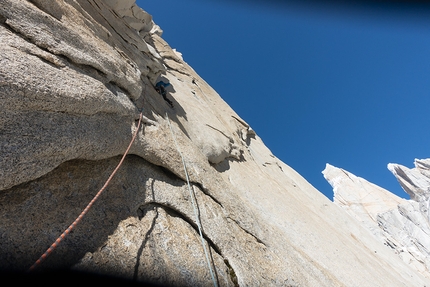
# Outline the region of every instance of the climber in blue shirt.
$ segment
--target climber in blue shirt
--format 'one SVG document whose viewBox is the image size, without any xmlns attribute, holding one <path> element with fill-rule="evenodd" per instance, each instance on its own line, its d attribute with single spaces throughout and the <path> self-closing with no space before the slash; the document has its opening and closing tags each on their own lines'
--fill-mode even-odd
<svg viewBox="0 0 430 287">
<path fill-rule="evenodd" d="M 162 81 L 160 81 L 156 83 L 155 88 L 157 92 L 161 94 L 166 102 L 173 108 L 173 104 L 166 96 L 166 87 L 170 86 L 170 83 L 166 83 Z"/>
</svg>

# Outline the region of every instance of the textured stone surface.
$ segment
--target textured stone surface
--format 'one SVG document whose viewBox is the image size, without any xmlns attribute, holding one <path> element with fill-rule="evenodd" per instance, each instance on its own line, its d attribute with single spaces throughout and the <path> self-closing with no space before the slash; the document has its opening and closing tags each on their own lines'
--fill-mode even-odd
<svg viewBox="0 0 430 287">
<path fill-rule="evenodd" d="M 333 187 L 334 193 L 334 202 L 360 222 L 373 234 L 396 254 L 406 263 L 428 278 L 430 278 L 430 241 L 429 200 L 430 181 L 429 165 L 430 160 L 415 160 L 415 168 L 411 169 L 397 164 L 389 164 L 388 168 L 394 174 L 405 191 L 411 196 L 411 201 L 400 198 L 386 190 L 375 185 L 344 170 L 327 164 L 326 168 L 323 172 L 325 177 Z"/>
<path fill-rule="evenodd" d="M 174 285 L 207 286 L 212 284 L 199 235 L 181 158 L 172 135 L 172 131 L 186 163 L 202 226 L 204 239 L 219 286 L 424 286 L 429 282 L 387 249 L 362 227 L 321 194 L 296 172 L 275 157 L 250 127 L 222 99 L 161 37 L 161 30 L 152 21 L 150 16 L 131 1 L 41 1 L 5 0 L 0 3 L 0 221 L 0 269 L 25 271 L 75 218 L 102 186 L 116 165 L 135 131 L 139 110 L 143 109 L 145 125 L 140 129 L 129 155 L 112 182 L 79 225 L 39 268 L 40 271 L 62 268 L 114 275 L 130 279 Z M 159 78 L 171 82 L 167 95 L 176 107 L 172 110 L 152 86 Z"/>
<path fill-rule="evenodd" d="M 416 168 L 410 169 L 401 165 L 395 164 L 388 164 L 388 168 L 395 176 L 402 187 L 410 196 L 412 200 L 416 201 L 428 206 L 429 199 L 430 195 L 430 159 L 424 159 L 420 160 L 416 159 L 414 163 Z M 423 212 L 428 212 L 428 210 L 424 211 Z"/>
<path fill-rule="evenodd" d="M 411 199 L 405 203 L 398 206 L 398 209 L 382 214 L 378 220 L 378 224 L 397 241 L 397 248 L 403 260 L 412 264 L 430 279 L 430 213 L 429 209 L 430 199 L 430 159 L 415 159 L 415 168 L 410 169 L 398 164 L 388 164 L 388 169 L 393 173 L 404 190 L 410 195 Z"/>
<path fill-rule="evenodd" d="M 343 169 L 327 164 L 323 174 L 324 176 L 333 188 L 334 195 L 333 199 L 334 203 L 340 206 L 364 225 L 375 235 L 380 238 L 382 238 L 381 230 L 377 224 L 377 218 L 379 214 L 396 208 L 398 204 L 405 202 L 405 201 L 390 192 L 355 175 Z"/>
</svg>

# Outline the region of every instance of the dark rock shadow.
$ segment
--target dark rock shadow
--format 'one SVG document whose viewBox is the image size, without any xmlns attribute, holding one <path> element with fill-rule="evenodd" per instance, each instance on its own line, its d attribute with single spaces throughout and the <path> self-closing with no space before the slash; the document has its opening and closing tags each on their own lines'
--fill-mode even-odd
<svg viewBox="0 0 430 287">
<path fill-rule="evenodd" d="M 219 163 L 214 165 L 212 165 L 217 171 L 221 173 L 226 171 L 230 169 L 230 160 L 231 159 L 227 158 L 226 159 Z"/>
<path fill-rule="evenodd" d="M 139 219 L 143 218 L 146 214 L 147 212 L 151 210 L 155 210 L 156 214 L 153 219 L 150 227 L 145 235 L 145 236 L 138 250 L 136 259 L 136 263 L 134 269 L 133 280 L 137 280 L 138 278 L 138 273 L 140 264 L 140 260 L 142 255 L 143 249 L 144 249 L 149 238 L 154 229 L 156 223 L 157 217 L 158 219 L 159 214 L 156 206 L 150 204 L 148 205 L 139 207 L 138 212 L 139 210 Z"/>
<path fill-rule="evenodd" d="M 211 166 L 221 173 L 226 171 L 230 169 L 230 162 L 237 161 L 241 162 L 246 161 L 246 160 L 243 154 L 243 152 L 241 149 L 240 154 L 239 159 L 238 159 L 234 157 L 228 157 L 224 159 L 224 160 L 217 164 L 211 164 Z"/>
<path fill-rule="evenodd" d="M 62 7 L 57 3 L 55 1 L 49 2 L 41 0 L 30 0 L 31 3 L 44 12 L 55 18 L 56 20 L 61 21 L 63 14 Z"/>
<path fill-rule="evenodd" d="M 254 139 L 255 141 L 256 137 L 255 134 L 251 133 L 252 134 L 248 133 L 246 139 L 246 145 L 249 146 L 250 146 L 251 142 L 251 139 Z"/>
<path fill-rule="evenodd" d="M 24 273 L 71 223 L 99 190 L 120 160 L 120 156 L 108 159 L 99 161 L 73 160 L 65 163 L 46 175 L 34 181 L 0 192 L 0 259 L 0 273 Z M 148 211 L 155 210 L 156 214 L 152 213 L 151 223 L 142 239 L 136 255 L 136 260 L 131 267 L 131 278 L 141 282 L 140 271 L 142 256 L 150 241 L 158 219 L 158 208 L 162 208 L 171 216 L 180 217 L 198 232 L 193 219 L 187 218 L 185 214 L 171 206 L 156 202 L 154 183 L 161 180 L 174 186 L 184 185 L 183 180 L 164 173 L 164 169 L 150 164 L 138 156 L 129 155 L 109 185 L 82 220 L 70 234 L 35 271 L 27 274 L 52 274 L 64 271 L 74 273 L 70 269 L 89 253 L 95 252 L 104 246 L 110 235 L 114 234 L 120 222 L 132 216 L 141 219 L 147 215 Z M 207 237 L 202 226 L 202 231 L 212 266 L 218 282 L 220 268 L 215 266 L 214 251 L 223 257 L 218 246 Z M 200 210 L 199 203 L 196 199 L 199 220 Z M 108 261 L 107 270 L 114 268 Z M 103 273 L 108 276 L 118 271 L 113 272 Z"/>
<path fill-rule="evenodd" d="M 50 272 L 36 273 L 12 272 L 0 272 L 0 279 L 2 283 L 2 286 L 43 286 L 48 287 L 53 286 L 58 286 L 60 282 L 65 282 L 72 286 L 82 285 L 93 286 L 105 286 L 109 285 L 116 286 L 124 286 L 168 287 L 167 285 L 163 285 L 141 281 L 137 282 L 128 279 L 120 278 L 116 276 L 111 276 L 71 270 L 58 270 Z"/>
<path fill-rule="evenodd" d="M 21 272 L 27 270 L 46 250 L 56 239 L 76 218 L 100 189 L 119 161 L 121 157 L 117 157 L 99 161 L 74 160 L 64 163 L 51 172 L 36 180 L 0 192 L 0 235 L 1 239 L 0 250 L 0 271 L 14 271 Z M 140 157 L 129 155 L 111 182 L 88 212 L 70 233 L 35 271 L 47 271 L 68 269 L 77 263 L 88 252 L 93 252 L 103 245 L 109 235 L 113 234 L 120 222 L 131 216 L 139 217 L 139 211 L 133 207 L 140 203 L 144 204 L 146 197 L 146 181 L 150 178 L 160 178 L 168 182 L 173 181 L 163 175 L 163 171 L 157 167 L 148 163 Z"/>
</svg>

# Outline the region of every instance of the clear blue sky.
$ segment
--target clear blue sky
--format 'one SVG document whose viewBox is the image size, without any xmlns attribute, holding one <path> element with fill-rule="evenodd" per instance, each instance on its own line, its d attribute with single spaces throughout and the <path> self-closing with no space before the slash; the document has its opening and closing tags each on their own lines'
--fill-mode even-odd
<svg viewBox="0 0 430 287">
<path fill-rule="evenodd" d="M 414 158 L 430 158 L 430 10 L 412 6 L 370 6 L 362 3 L 354 6 L 315 3 L 303 5 L 296 2 L 244 1 L 218 1 L 190 0 L 138 1 L 137 4 L 152 15 L 155 22 L 164 30 L 163 37 L 171 47 L 182 53 L 184 58 L 257 133 L 275 155 L 298 172 L 330 199 L 333 195 L 331 187 L 320 174 L 326 163 L 343 168 L 402 197 L 409 198 L 386 167 L 391 162 L 413 167 Z"/>
</svg>

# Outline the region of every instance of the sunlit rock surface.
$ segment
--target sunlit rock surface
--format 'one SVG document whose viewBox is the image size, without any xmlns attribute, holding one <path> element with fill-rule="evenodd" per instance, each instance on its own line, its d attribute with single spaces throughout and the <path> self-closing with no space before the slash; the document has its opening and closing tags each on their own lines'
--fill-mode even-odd
<svg viewBox="0 0 430 287">
<path fill-rule="evenodd" d="M 46 1 L 3 0 L 0 4 L 0 223 L 0 271 L 26 271 L 80 213 L 105 182 L 118 163 L 136 129 L 139 112 L 143 110 L 144 122 L 124 163 L 103 194 L 73 231 L 36 270 L 43 271 L 60 268 L 117 276 L 128 279 L 177 286 L 210 286 L 212 282 L 198 230 L 180 151 L 187 167 L 209 260 L 218 286 L 426 286 L 428 280 L 384 246 L 358 222 L 347 215 L 293 170 L 274 156 L 258 136 L 186 62 L 161 38 L 162 32 L 150 15 L 130 1 L 94 0 Z M 173 110 L 152 87 L 160 79 L 171 83 L 166 95 L 174 104 Z"/>
<path fill-rule="evenodd" d="M 389 164 L 388 168 L 395 176 L 405 191 L 411 196 L 411 201 L 400 198 L 386 190 L 348 172 L 342 169 L 334 167 L 328 164 L 323 172 L 324 176 L 333 187 L 335 203 L 356 219 L 406 263 L 428 278 L 430 278 L 430 233 L 429 208 L 429 190 L 430 184 L 429 159 L 424 160 L 415 160 L 415 168 L 411 169 L 397 164 Z"/>
</svg>

